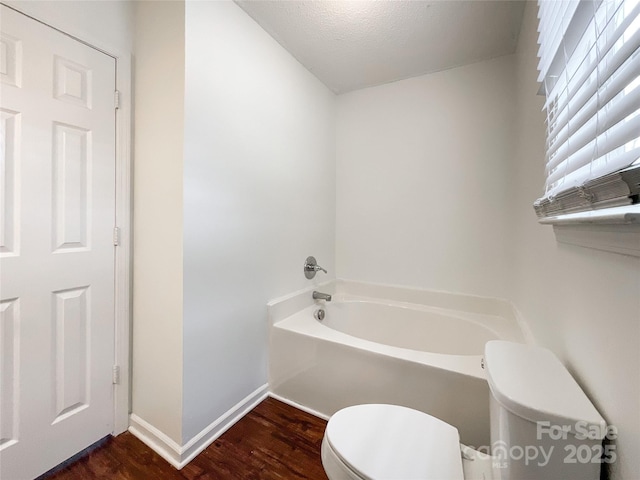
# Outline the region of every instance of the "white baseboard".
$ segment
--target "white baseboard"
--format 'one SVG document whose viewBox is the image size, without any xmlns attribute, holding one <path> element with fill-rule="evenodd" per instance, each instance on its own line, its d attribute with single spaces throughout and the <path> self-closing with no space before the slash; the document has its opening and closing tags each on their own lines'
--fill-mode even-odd
<svg viewBox="0 0 640 480">
<path fill-rule="evenodd" d="M 275 399 L 291 406 L 299 410 L 303 411 L 326 421 L 329 421 L 330 416 L 317 411 L 286 398 L 272 392 L 269 392 L 267 395 Z"/>
<path fill-rule="evenodd" d="M 182 456 L 183 460 L 180 469 L 188 463 L 203 450 L 260 403 L 268 397 L 268 384 L 264 384 L 246 397 L 220 417 L 195 436 L 182 447 Z"/>
<path fill-rule="evenodd" d="M 181 469 L 226 431 L 268 396 L 268 384 L 265 384 L 254 391 L 209 425 L 185 444 L 181 446 L 162 432 L 138 416 L 131 413 L 129 431 L 177 469 Z"/>
<path fill-rule="evenodd" d="M 168 462 L 177 469 L 181 469 L 181 447 L 173 440 L 161 431 L 135 414 L 130 414 L 130 424 L 128 430 L 135 436 L 157 453 Z"/>
</svg>

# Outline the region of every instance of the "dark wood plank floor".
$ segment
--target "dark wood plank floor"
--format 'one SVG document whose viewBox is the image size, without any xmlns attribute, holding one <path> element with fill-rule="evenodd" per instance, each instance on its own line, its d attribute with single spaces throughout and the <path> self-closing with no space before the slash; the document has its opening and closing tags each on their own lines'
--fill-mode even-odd
<svg viewBox="0 0 640 480">
<path fill-rule="evenodd" d="M 320 448 L 326 422 L 269 397 L 232 427 L 179 472 L 144 444 L 128 432 L 110 440 L 83 458 L 52 475 L 46 480 L 133 479 L 201 480 L 252 479 L 299 479 L 326 480 L 320 457 Z"/>
</svg>

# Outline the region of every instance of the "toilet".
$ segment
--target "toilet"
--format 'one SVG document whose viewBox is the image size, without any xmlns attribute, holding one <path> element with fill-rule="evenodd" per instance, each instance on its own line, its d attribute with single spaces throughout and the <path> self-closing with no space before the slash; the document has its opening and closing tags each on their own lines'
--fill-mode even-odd
<svg viewBox="0 0 640 480">
<path fill-rule="evenodd" d="M 491 456 L 462 444 L 456 427 L 425 413 L 399 405 L 367 404 L 347 407 L 335 413 L 328 422 L 323 439 L 321 452 L 323 467 L 330 480 L 548 480 L 555 479 L 598 480 L 600 476 L 601 442 L 607 433 L 606 423 L 576 382 L 556 356 L 545 348 L 497 340 L 486 343 L 484 358 L 490 392 Z"/>
</svg>

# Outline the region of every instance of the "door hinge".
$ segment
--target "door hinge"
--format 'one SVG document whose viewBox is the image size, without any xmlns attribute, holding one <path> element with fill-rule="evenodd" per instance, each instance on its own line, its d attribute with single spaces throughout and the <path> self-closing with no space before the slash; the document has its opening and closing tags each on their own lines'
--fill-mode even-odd
<svg viewBox="0 0 640 480">
<path fill-rule="evenodd" d="M 116 365 L 113 366 L 112 375 L 112 382 L 114 385 L 118 385 L 120 382 L 120 367 Z"/>
<path fill-rule="evenodd" d="M 115 246 L 119 246 L 120 242 L 120 231 L 119 227 L 114 227 L 113 234 L 113 245 Z"/>
<path fill-rule="evenodd" d="M 115 90 L 114 93 L 114 105 L 115 109 L 119 109 L 120 107 L 120 92 L 117 90 Z"/>
</svg>

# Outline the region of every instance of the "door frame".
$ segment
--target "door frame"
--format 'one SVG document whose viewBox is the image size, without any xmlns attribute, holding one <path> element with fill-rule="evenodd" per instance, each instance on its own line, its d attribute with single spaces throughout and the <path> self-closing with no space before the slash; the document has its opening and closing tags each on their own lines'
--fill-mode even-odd
<svg viewBox="0 0 640 480">
<path fill-rule="evenodd" d="M 17 6 L 7 2 L 0 2 L 5 6 L 80 42 L 113 58 L 116 63 L 116 89 L 119 93 L 119 105 L 115 112 L 116 129 L 115 160 L 116 177 L 115 206 L 115 226 L 119 228 L 119 243 L 115 250 L 114 321 L 114 362 L 119 368 L 119 382 L 114 384 L 113 425 L 113 435 L 117 435 L 127 430 L 129 426 L 131 379 L 131 354 L 130 350 L 132 289 L 132 213 L 131 209 L 132 187 L 132 52 L 125 52 L 92 38 L 87 38 L 86 34 L 77 35 L 71 25 L 57 26 L 33 13 L 28 11 L 28 4 L 21 3 Z"/>
</svg>

